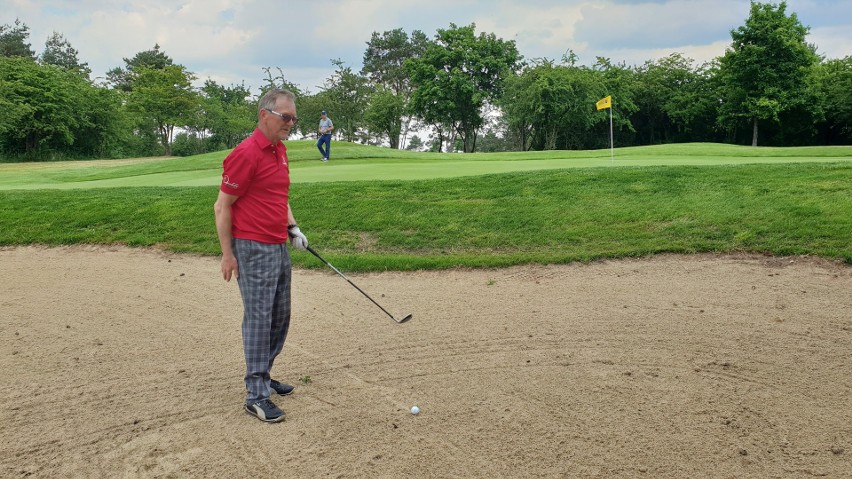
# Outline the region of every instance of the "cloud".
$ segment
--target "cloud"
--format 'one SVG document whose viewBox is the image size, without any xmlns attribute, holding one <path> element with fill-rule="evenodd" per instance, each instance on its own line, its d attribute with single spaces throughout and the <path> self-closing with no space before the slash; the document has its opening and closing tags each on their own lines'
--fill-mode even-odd
<svg viewBox="0 0 852 479">
<path fill-rule="evenodd" d="M 849 37 L 850 26 L 837 26 L 814 28 L 807 38 L 807 42 L 817 45 L 817 53 L 824 56 L 829 59 L 837 59 L 852 56 L 852 38 Z"/>
<path fill-rule="evenodd" d="M 726 48 L 730 45 L 730 41 L 719 41 L 705 45 L 687 45 L 658 48 L 627 48 L 613 49 L 600 52 L 599 56 L 609 59 L 615 63 L 624 63 L 628 65 L 641 65 L 648 61 L 655 61 L 669 56 L 674 53 L 678 53 L 687 58 L 694 60 L 696 66 L 709 62 L 725 54 Z M 585 63 L 589 63 L 595 59 L 580 58 Z"/>
<path fill-rule="evenodd" d="M 392 0 L 169 0 L 5 0 L 0 23 L 12 23 L 17 16 L 30 27 L 32 48 L 40 54 L 47 38 L 55 29 L 65 36 L 97 77 L 157 43 L 168 55 L 204 80 L 208 77 L 225 84 L 245 82 L 248 87 L 257 88 L 264 82 L 263 67 L 281 67 L 289 80 L 315 92 L 334 71 L 331 59 L 340 59 L 354 70 L 359 70 L 370 34 L 401 28 L 410 33 L 418 29 L 432 39 L 438 29 L 475 23 L 479 32 L 494 33 L 499 39 L 516 41 L 519 52 L 527 59 L 544 57 L 558 61 L 569 48 L 578 54 L 582 63 L 591 64 L 597 55 L 633 65 L 679 52 L 700 62 L 722 55 L 730 40 L 730 30 L 744 24 L 750 10 L 746 0 L 493 0 Z M 818 44 L 819 52 L 831 58 L 847 56 L 852 52 L 852 2 L 817 0 L 788 0 L 787 13 L 795 12 L 802 23 L 812 28 L 808 41 Z"/>
<path fill-rule="evenodd" d="M 608 4 L 587 4 L 582 10 L 582 21 L 578 22 L 576 34 L 578 40 L 599 49 L 609 50 L 627 47 L 634 48 L 661 48 L 673 46 L 708 44 L 731 38 L 729 31 L 744 21 L 748 14 L 748 5 L 736 0 L 699 0 L 693 1 L 677 0 L 663 3 L 614 5 Z"/>
<path fill-rule="evenodd" d="M 476 19 L 478 32 L 489 32 L 504 40 L 515 40 L 520 53 L 527 59 L 538 58 L 546 58 L 558 61 L 568 49 L 575 50 L 583 48 L 575 39 L 576 23 L 581 20 L 581 7 L 576 5 L 549 4 L 554 2 L 539 1 L 533 8 L 528 4 L 504 4 L 498 12 L 484 14 Z"/>
<path fill-rule="evenodd" d="M 841 2 L 828 0 L 788 0 L 787 14 L 795 13 L 802 24 L 811 29 L 807 38 L 808 42 L 817 45 L 817 52 L 829 58 L 841 58 L 852 55 L 852 6 L 852 2 L 846 1 Z"/>
<path fill-rule="evenodd" d="M 804 26 L 816 26 L 820 27 L 837 26 L 842 26 L 846 28 L 852 27 L 852 2 L 847 1 L 825 0 L 788 0 L 786 12 L 788 15 L 794 12 Z"/>
</svg>

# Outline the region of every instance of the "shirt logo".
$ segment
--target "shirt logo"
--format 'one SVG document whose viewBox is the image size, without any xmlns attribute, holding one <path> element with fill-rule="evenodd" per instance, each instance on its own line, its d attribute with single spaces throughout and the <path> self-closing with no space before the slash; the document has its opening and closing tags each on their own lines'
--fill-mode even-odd
<svg viewBox="0 0 852 479">
<path fill-rule="evenodd" d="M 235 189 L 239 188 L 239 184 L 235 182 L 231 182 L 229 176 L 224 174 L 223 179 L 223 184 L 224 184 L 233 189 Z"/>
<path fill-rule="evenodd" d="M 281 160 L 282 164 L 282 165 L 287 166 L 287 161 L 286 156 L 282 156 Z"/>
</svg>

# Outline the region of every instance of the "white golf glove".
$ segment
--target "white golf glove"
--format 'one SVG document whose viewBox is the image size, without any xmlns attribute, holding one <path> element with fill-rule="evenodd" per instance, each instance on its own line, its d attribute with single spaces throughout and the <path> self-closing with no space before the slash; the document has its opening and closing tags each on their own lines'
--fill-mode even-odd
<svg viewBox="0 0 852 479">
<path fill-rule="evenodd" d="M 298 226 L 288 228 L 288 234 L 291 241 L 292 246 L 300 250 L 306 250 L 308 245 L 308 241 L 306 237 L 300 230 Z"/>
</svg>

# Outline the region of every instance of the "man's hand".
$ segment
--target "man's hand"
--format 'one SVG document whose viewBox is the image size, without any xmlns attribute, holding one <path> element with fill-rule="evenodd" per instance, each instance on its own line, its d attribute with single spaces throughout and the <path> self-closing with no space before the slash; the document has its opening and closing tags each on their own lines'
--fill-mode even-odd
<svg viewBox="0 0 852 479">
<path fill-rule="evenodd" d="M 221 269 L 224 279 L 229 282 L 233 276 L 234 278 L 238 279 L 239 275 L 239 270 L 236 258 L 232 255 L 228 256 L 223 255 L 221 262 Z"/>
<path fill-rule="evenodd" d="M 292 246 L 300 250 L 306 250 L 308 245 L 308 241 L 305 235 L 300 231 L 299 227 L 295 226 L 288 229 L 288 234 L 290 238 Z"/>
</svg>

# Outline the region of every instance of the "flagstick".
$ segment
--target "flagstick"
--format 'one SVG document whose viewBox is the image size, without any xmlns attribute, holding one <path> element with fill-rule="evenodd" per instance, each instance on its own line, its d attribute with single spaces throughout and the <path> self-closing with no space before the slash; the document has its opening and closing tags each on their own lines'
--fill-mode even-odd
<svg viewBox="0 0 852 479">
<path fill-rule="evenodd" d="M 615 161 L 614 160 L 614 150 L 613 129 L 612 109 L 611 105 L 609 109 L 610 111 L 610 127 L 611 149 L 611 162 Z"/>
</svg>

